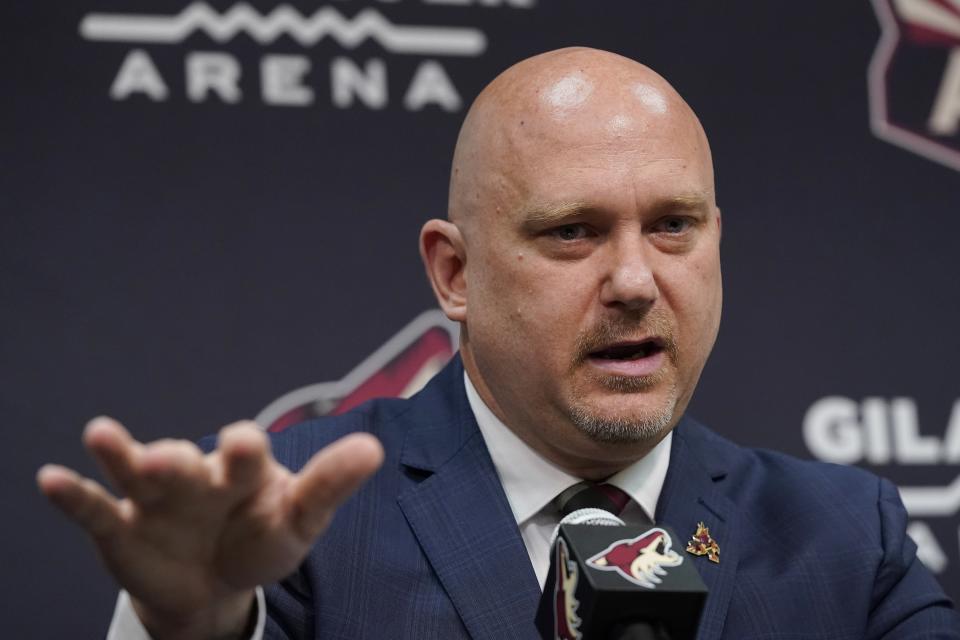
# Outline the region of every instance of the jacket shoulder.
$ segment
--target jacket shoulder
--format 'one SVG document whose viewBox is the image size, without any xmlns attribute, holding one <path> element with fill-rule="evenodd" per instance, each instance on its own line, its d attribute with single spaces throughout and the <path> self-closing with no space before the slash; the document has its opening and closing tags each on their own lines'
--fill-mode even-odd
<svg viewBox="0 0 960 640">
<path fill-rule="evenodd" d="M 394 398 L 383 398 L 369 401 L 342 415 L 319 417 L 293 425 L 278 433 L 270 434 L 274 457 L 293 471 L 297 471 L 319 450 L 340 438 L 354 432 L 364 432 L 372 434 L 380 440 L 387 452 L 396 450 L 402 443 L 410 424 L 402 418 L 410 409 L 410 400 Z"/>
<path fill-rule="evenodd" d="M 883 490 L 881 485 L 888 482 L 868 471 L 854 467 L 803 459 L 777 451 L 742 446 L 722 436 L 693 420 L 687 420 L 683 436 L 695 454 L 717 479 L 722 477 L 726 492 L 740 504 L 747 495 L 754 500 L 787 505 L 802 509 L 805 504 L 817 505 L 825 503 L 835 506 L 869 503 L 874 510 Z"/>
<path fill-rule="evenodd" d="M 906 533 L 907 514 L 894 484 L 860 468 L 800 459 L 774 451 L 742 447 L 692 421 L 682 429 L 682 439 L 712 476 L 716 487 L 735 506 L 741 522 L 740 576 L 744 585 L 764 584 L 764 598 L 773 593 L 809 593 L 825 620 L 832 616 L 850 627 L 852 637 L 932 637 L 931 629 L 953 629 L 959 619 L 938 583 L 916 558 L 916 546 Z"/>
</svg>

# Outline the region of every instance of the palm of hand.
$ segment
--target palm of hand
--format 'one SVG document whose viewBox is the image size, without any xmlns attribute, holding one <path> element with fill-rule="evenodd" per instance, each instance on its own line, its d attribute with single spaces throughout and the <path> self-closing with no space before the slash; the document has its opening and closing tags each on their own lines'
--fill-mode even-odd
<svg viewBox="0 0 960 640">
<path fill-rule="evenodd" d="M 37 475 L 42 492 L 91 535 L 108 569 L 129 592 L 148 629 L 152 618 L 181 626 L 195 626 L 195 620 L 234 618 L 249 610 L 253 587 L 280 579 L 295 570 L 336 509 L 381 463 L 383 454 L 378 441 L 366 434 L 352 434 L 317 453 L 297 475 L 273 460 L 266 437 L 253 423 L 238 423 L 221 431 L 217 450 L 205 455 L 190 442 L 165 440 L 146 445 L 136 442 L 117 422 L 101 418 L 90 423 L 83 439 L 115 486 L 127 496 L 118 500 L 96 483 L 62 467 L 47 466 Z"/>
</svg>

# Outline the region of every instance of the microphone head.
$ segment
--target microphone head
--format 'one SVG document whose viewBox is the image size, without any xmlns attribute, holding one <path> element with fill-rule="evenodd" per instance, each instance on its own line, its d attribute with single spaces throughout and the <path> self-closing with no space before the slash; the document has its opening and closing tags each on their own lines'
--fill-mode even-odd
<svg viewBox="0 0 960 640">
<path fill-rule="evenodd" d="M 535 621 L 542 637 L 552 640 L 607 639 L 614 629 L 637 623 L 659 626 L 674 640 L 695 637 L 707 589 L 692 563 L 683 554 L 682 540 L 665 526 L 600 526 L 562 522 L 551 552 L 551 563 Z"/>
<path fill-rule="evenodd" d="M 550 543 L 551 549 L 559 534 L 561 526 L 566 525 L 621 526 L 625 526 L 625 522 L 617 516 L 610 512 L 602 509 L 590 507 L 576 510 L 570 513 L 563 518 L 555 528 L 551 536 Z"/>
</svg>

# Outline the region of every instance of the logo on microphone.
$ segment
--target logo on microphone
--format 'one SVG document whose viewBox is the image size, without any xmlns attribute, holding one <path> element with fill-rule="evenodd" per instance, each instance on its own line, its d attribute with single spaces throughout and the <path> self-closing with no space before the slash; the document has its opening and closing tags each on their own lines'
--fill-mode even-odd
<svg viewBox="0 0 960 640">
<path fill-rule="evenodd" d="M 662 582 L 661 576 L 666 575 L 666 567 L 676 567 L 683 563 L 683 559 L 672 547 L 672 540 L 668 532 L 660 528 L 653 528 L 635 538 L 615 541 L 604 550 L 586 561 L 589 566 L 601 570 L 616 571 L 620 576 L 637 585 L 652 589 Z"/>
<path fill-rule="evenodd" d="M 554 546 L 556 574 L 554 590 L 554 622 L 555 636 L 557 640 L 581 640 L 582 636 L 579 630 L 582 620 L 577 614 L 579 603 L 575 596 L 578 579 L 578 568 L 576 562 L 570 560 L 566 542 L 562 537 L 558 537 Z"/>
</svg>

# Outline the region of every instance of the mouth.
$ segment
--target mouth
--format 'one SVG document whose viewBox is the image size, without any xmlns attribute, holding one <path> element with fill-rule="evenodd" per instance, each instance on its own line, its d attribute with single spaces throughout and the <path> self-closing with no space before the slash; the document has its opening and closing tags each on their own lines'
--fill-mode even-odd
<svg viewBox="0 0 960 640">
<path fill-rule="evenodd" d="M 642 341 L 628 342 L 619 342 L 589 353 L 588 358 L 592 359 L 614 361 L 631 361 L 646 358 L 662 352 L 665 348 L 662 340 L 657 338 L 651 338 Z"/>
<path fill-rule="evenodd" d="M 658 371 L 663 363 L 666 346 L 664 339 L 652 337 L 647 339 L 632 341 L 622 341 L 606 345 L 599 349 L 589 352 L 586 359 L 589 364 L 605 372 L 621 376 L 639 377 L 652 375 Z"/>
</svg>

